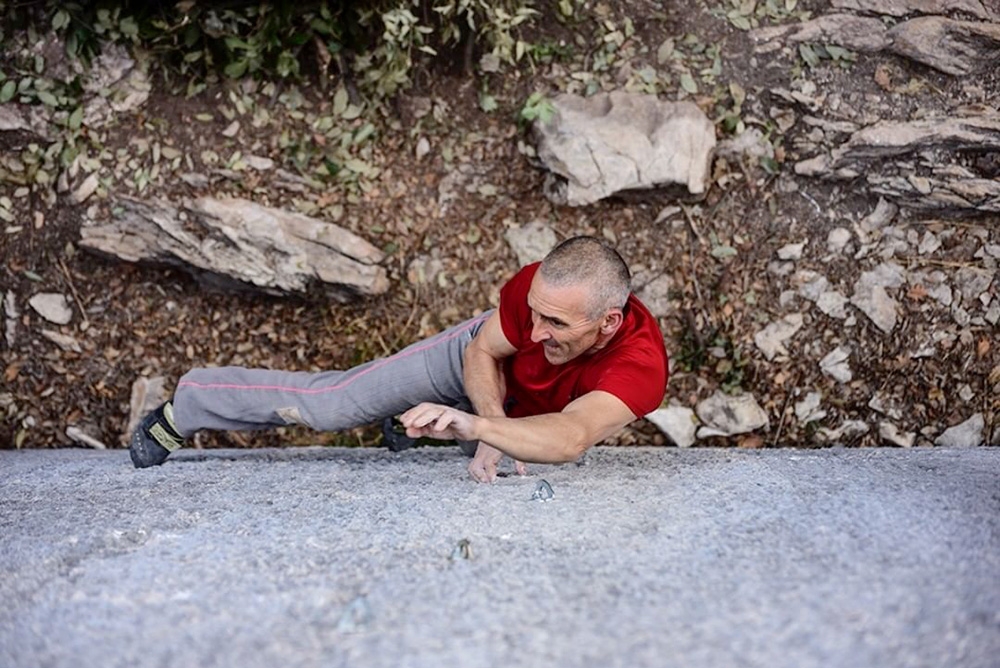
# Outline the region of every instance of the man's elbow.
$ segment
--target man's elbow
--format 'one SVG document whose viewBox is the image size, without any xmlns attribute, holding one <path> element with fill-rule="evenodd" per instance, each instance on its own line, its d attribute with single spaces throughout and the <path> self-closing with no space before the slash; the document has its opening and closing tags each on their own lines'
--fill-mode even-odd
<svg viewBox="0 0 1000 668">
<path fill-rule="evenodd" d="M 559 450 L 559 461 L 556 463 L 571 463 L 580 459 L 583 455 L 594 443 L 585 434 L 578 437 L 566 439 Z"/>
</svg>

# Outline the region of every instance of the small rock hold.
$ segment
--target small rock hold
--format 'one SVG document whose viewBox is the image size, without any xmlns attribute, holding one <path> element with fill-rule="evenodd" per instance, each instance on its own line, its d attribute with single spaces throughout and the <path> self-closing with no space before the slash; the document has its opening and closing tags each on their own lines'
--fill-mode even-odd
<svg viewBox="0 0 1000 668">
<path fill-rule="evenodd" d="M 38 293 L 29 300 L 29 304 L 37 313 L 50 322 L 60 325 L 68 324 L 72 318 L 72 312 L 67 299 L 64 295 L 56 293 Z"/>
<path fill-rule="evenodd" d="M 539 481 L 530 499 L 540 501 L 548 501 L 554 498 L 554 492 L 551 486 L 545 479 Z"/>
<path fill-rule="evenodd" d="M 373 617 L 372 612 L 367 600 L 363 595 L 356 598 L 346 607 L 339 620 L 336 628 L 338 632 L 345 633 L 349 633 L 362 629 L 371 623 Z"/>
</svg>

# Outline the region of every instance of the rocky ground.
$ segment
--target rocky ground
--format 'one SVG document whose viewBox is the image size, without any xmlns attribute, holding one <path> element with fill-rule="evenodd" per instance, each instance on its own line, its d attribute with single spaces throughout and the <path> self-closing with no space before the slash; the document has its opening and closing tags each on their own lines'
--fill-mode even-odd
<svg viewBox="0 0 1000 668">
<path fill-rule="evenodd" d="M 644 420 L 615 438 L 615 443 L 780 445 L 791 443 L 869 445 L 1000 444 L 1000 359 L 996 335 L 1000 319 L 998 150 L 1000 146 L 997 11 L 996 3 L 891 3 L 896 15 L 874 16 L 862 0 L 825 2 L 685 3 L 685 7 L 581 3 L 574 21 L 552 22 L 532 36 L 534 65 L 515 70 L 481 59 L 474 75 L 456 76 L 447 67 L 420 73 L 414 87 L 380 112 L 353 99 L 337 81 L 297 85 L 249 81 L 211 83 L 200 90 L 143 70 L 141 58 L 114 52 L 88 76 L 80 112 L 55 104 L 26 105 L 19 96 L 0 106 L 0 257 L 0 289 L 4 296 L 0 447 L 46 447 L 93 441 L 119 448 L 136 379 L 164 376 L 167 389 L 190 365 L 237 364 L 296 369 L 340 368 L 393 350 L 496 304 L 498 288 L 515 271 L 528 246 L 580 233 L 600 234 L 615 242 L 636 272 L 636 290 L 659 315 L 673 366 L 668 401 L 656 418 L 669 437 Z M 123 197 L 180 203 L 201 196 L 235 196 L 336 223 L 379 247 L 389 287 L 386 293 L 346 304 L 317 295 L 278 297 L 208 286 L 179 269 L 140 266 L 82 251 L 81 227 L 104 224 L 121 214 Z M 705 194 L 678 198 L 674 190 L 628 191 L 579 208 L 552 203 L 544 194 L 545 172 L 531 156 L 533 139 L 519 113 L 531 92 L 591 94 L 614 89 L 692 101 L 713 121 L 719 141 Z M 321 436 L 297 430 L 205 437 L 200 446 L 313 442 L 371 445 L 379 440 L 375 429 Z M 49 39 L 28 45 L 23 36 L 7 44 L 9 62 L 42 62 L 29 87 L 76 75 Z M 901 27 L 945 30 L 923 24 L 916 7 L 961 24 L 931 52 L 946 55 L 949 42 L 964 45 L 959 63 L 928 60 Z M 847 13 L 873 30 L 823 16 Z M 735 407 L 744 422 L 720 420 Z M 70 136 L 81 153 L 66 154 Z"/>
</svg>

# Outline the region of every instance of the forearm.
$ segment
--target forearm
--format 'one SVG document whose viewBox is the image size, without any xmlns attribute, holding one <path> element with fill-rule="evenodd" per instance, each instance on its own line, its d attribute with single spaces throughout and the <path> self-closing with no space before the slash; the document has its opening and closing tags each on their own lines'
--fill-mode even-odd
<svg viewBox="0 0 1000 668">
<path fill-rule="evenodd" d="M 481 416 L 475 417 L 474 430 L 476 439 L 488 443 L 510 457 L 523 462 L 546 463 L 562 463 L 574 461 L 599 439 L 582 426 L 578 417 L 563 413 L 552 413 L 543 415 L 519 418 Z"/>
<path fill-rule="evenodd" d="M 502 362 L 497 360 L 474 345 L 470 345 L 466 350 L 464 358 L 463 377 L 466 394 L 470 400 L 477 415 L 489 417 L 498 417 L 504 415 L 503 406 L 505 387 L 501 366 Z"/>
</svg>

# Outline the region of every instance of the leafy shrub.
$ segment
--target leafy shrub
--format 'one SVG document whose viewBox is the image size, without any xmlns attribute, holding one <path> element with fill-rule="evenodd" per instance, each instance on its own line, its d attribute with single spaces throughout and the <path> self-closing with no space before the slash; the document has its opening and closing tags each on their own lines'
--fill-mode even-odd
<svg viewBox="0 0 1000 668">
<path fill-rule="evenodd" d="M 532 46 L 520 38 L 520 31 L 537 14 L 530 0 L 373 0 L 316 1 L 184 0 L 178 3 L 148 0 L 77 0 L 69 3 L 50 0 L 0 1 L 0 41 L 4 31 L 32 26 L 39 32 L 53 30 L 63 38 L 70 57 L 93 58 L 105 42 L 129 43 L 152 54 L 154 63 L 182 75 L 203 78 L 221 75 L 236 78 L 248 76 L 298 79 L 313 73 L 325 74 L 331 64 L 343 75 L 355 79 L 363 91 L 381 99 L 409 86 L 415 66 L 439 54 L 440 49 L 473 44 L 496 55 L 500 61 L 512 64 L 529 54 Z"/>
</svg>

